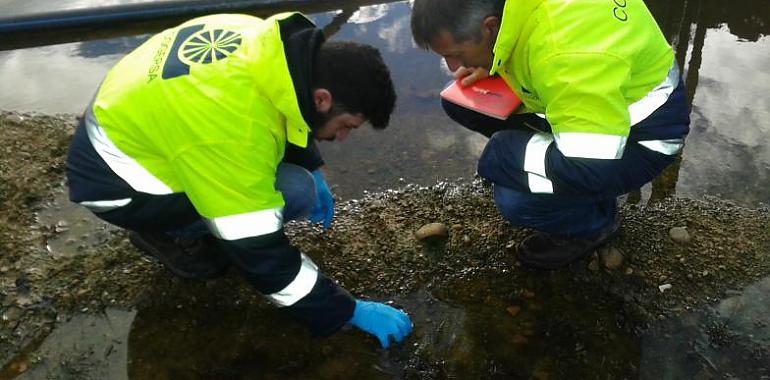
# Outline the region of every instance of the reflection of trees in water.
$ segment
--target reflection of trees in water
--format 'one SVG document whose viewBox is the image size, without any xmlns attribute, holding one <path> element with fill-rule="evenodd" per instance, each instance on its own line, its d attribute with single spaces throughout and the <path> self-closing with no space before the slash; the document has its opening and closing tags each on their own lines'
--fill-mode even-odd
<svg viewBox="0 0 770 380">
<path fill-rule="evenodd" d="M 732 34 L 750 41 L 757 41 L 761 36 L 770 34 L 770 12 L 767 12 L 767 2 L 763 0 L 741 0 L 731 3 L 729 9 L 725 8 L 724 2 L 716 0 L 691 1 L 647 0 L 647 5 L 675 50 L 678 66 L 683 73 L 688 93 L 688 103 L 691 107 L 697 87 L 702 60 L 702 53 L 705 43 L 706 31 L 710 28 L 718 28 L 725 23 Z M 674 194 L 676 187 L 682 156 L 681 152 L 675 163 L 667 168 L 652 184 L 651 201 L 659 200 Z M 686 62 L 688 50 L 692 50 L 688 61 Z M 633 198 L 639 198 L 637 193 Z M 695 25 L 694 31 L 691 25 Z"/>
<path fill-rule="evenodd" d="M 359 8 L 355 7 L 349 7 L 342 9 L 341 13 L 335 15 L 333 19 L 326 25 L 322 29 L 324 34 L 326 38 L 330 38 L 340 30 L 342 26 L 348 22 L 352 16 Z"/>
</svg>

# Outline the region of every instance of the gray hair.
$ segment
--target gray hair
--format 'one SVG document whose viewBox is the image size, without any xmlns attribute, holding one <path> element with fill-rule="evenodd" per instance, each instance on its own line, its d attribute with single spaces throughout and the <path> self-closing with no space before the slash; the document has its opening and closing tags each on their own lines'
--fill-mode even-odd
<svg viewBox="0 0 770 380">
<path fill-rule="evenodd" d="M 443 30 L 447 30 L 456 42 L 463 42 L 471 40 L 478 40 L 481 36 L 481 26 L 485 17 L 494 16 L 501 18 L 505 0 L 414 0 L 412 8 L 411 26 L 413 38 L 416 44 L 426 50 L 430 48 L 430 42 Z"/>
</svg>

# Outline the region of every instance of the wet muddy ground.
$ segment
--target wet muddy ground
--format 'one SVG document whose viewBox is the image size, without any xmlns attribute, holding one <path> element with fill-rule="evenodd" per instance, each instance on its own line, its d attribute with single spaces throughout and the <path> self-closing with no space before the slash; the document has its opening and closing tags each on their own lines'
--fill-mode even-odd
<svg viewBox="0 0 770 380">
<path fill-rule="evenodd" d="M 291 240 L 353 294 L 396 304 L 411 314 L 416 331 L 406 342 L 388 351 L 380 350 L 373 339 L 355 330 L 345 330 L 329 338 L 317 338 L 267 304 L 233 273 L 207 282 L 181 281 L 131 247 L 124 232 L 104 224 L 67 202 L 63 182 L 63 158 L 76 121 L 72 116 L 49 116 L 2 113 L 0 117 L 0 340 L 1 379 L 422 379 L 699 378 L 770 379 L 770 301 L 770 209 L 747 209 L 722 200 L 668 199 L 647 204 L 623 203 L 621 235 L 600 252 L 561 271 L 539 272 L 521 267 L 516 260 L 516 244 L 529 232 L 506 224 L 494 209 L 489 188 L 474 180 L 437 184 L 429 187 L 407 186 L 339 204 L 333 228 L 326 232 L 302 222 L 287 227 Z M 413 232 L 434 221 L 448 226 L 448 237 L 420 242 Z"/>
</svg>

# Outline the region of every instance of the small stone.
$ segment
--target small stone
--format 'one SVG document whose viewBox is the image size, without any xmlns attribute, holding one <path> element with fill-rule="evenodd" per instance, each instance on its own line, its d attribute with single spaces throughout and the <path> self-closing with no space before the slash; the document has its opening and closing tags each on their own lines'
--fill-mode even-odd
<svg viewBox="0 0 770 380">
<path fill-rule="evenodd" d="M 512 343 L 517 346 L 520 346 L 526 344 L 528 341 L 528 339 L 524 336 L 520 334 L 516 334 L 512 339 Z"/>
<path fill-rule="evenodd" d="M 21 316 L 23 314 L 21 309 L 17 307 L 12 306 L 7 309 L 2 315 L 2 321 L 12 323 L 16 322 Z"/>
<path fill-rule="evenodd" d="M 506 310 L 511 316 L 516 317 L 519 313 L 521 311 L 521 307 L 513 305 L 506 307 Z"/>
<path fill-rule="evenodd" d="M 626 275 L 630 275 L 634 273 L 634 272 L 633 268 L 628 267 L 627 269 L 626 267 L 625 273 Z"/>
<path fill-rule="evenodd" d="M 589 270 L 594 271 L 594 272 L 599 270 L 599 263 L 597 259 L 592 259 L 588 266 L 588 268 Z"/>
<path fill-rule="evenodd" d="M 605 268 L 609 270 L 613 270 L 617 269 L 621 267 L 623 263 L 623 255 L 619 250 L 614 247 L 611 247 L 600 250 L 599 255 L 601 261 Z"/>
<path fill-rule="evenodd" d="M 668 290 L 672 288 L 672 285 L 670 284 L 663 284 L 658 287 L 661 293 L 666 292 L 664 291 Z"/>
<path fill-rule="evenodd" d="M 428 238 L 446 238 L 448 235 L 448 229 L 446 225 L 442 223 L 430 223 L 423 226 L 415 232 L 415 237 L 419 240 L 424 240 Z"/>
<path fill-rule="evenodd" d="M 675 242 L 681 244 L 685 244 L 689 243 L 691 239 L 686 227 L 672 227 L 669 232 L 670 238 Z"/>
<path fill-rule="evenodd" d="M 28 368 L 28 363 L 26 362 L 14 362 L 9 365 L 10 370 L 18 374 L 25 372 Z"/>
<path fill-rule="evenodd" d="M 14 114 L 6 116 L 6 122 L 12 125 L 20 125 L 23 123 L 24 119 L 22 116 Z"/>
<path fill-rule="evenodd" d="M 530 298 L 530 299 L 535 297 L 535 293 L 529 290 L 525 290 L 523 293 L 523 296 L 526 298 Z"/>
</svg>

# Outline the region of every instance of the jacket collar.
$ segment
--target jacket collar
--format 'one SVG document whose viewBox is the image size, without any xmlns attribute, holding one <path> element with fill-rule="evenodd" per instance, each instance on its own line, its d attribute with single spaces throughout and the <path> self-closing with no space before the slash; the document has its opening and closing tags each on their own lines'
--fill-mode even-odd
<svg viewBox="0 0 770 380">
<path fill-rule="evenodd" d="M 499 32 L 493 50 L 494 57 L 490 71 L 490 75 L 494 75 L 498 70 L 508 59 L 512 54 L 521 34 L 522 29 L 529 18 L 536 8 L 540 6 L 545 0 L 508 0 L 505 4 Z"/>
<path fill-rule="evenodd" d="M 293 120 L 287 120 L 287 138 L 290 143 L 302 147 L 306 146 L 311 130 L 316 126 L 318 115 L 314 104 L 312 86 L 314 82 L 318 50 L 325 40 L 323 32 L 304 16 L 298 12 L 281 17 L 277 17 L 280 33 L 288 68 L 292 81 L 293 88 L 296 96 L 296 103 L 293 107 L 292 114 L 301 115 L 301 119 Z"/>
</svg>

